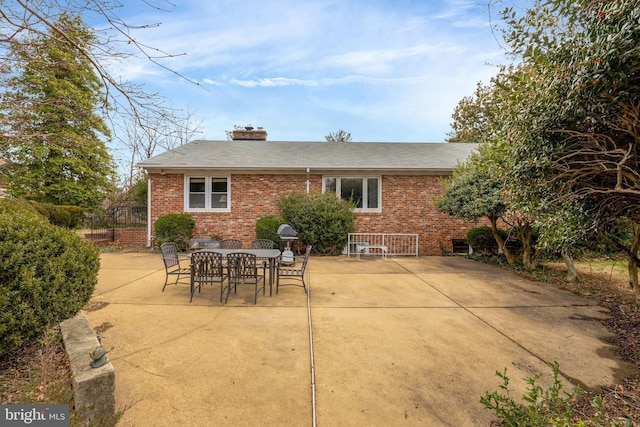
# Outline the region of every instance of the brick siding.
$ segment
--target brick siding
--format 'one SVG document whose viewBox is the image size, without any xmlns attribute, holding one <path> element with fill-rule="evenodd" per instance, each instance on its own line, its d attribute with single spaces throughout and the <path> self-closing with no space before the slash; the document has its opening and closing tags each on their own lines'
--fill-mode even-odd
<svg viewBox="0 0 640 427">
<path fill-rule="evenodd" d="M 147 227 L 129 227 L 127 228 L 119 228 L 115 229 L 114 241 L 112 244 L 125 246 L 126 247 L 147 247 Z"/>
<path fill-rule="evenodd" d="M 382 213 L 356 213 L 356 231 L 375 233 L 411 233 L 419 235 L 419 254 L 424 255 L 438 255 L 452 252 L 452 239 L 464 239 L 468 230 L 480 224 L 458 220 L 436 210 L 434 206 L 436 198 L 442 194 L 441 176 L 414 176 L 382 175 Z M 231 178 L 231 212 L 190 212 L 196 223 L 194 237 L 208 237 L 215 235 L 225 238 L 237 238 L 243 240 L 246 245 L 255 238 L 255 225 L 257 220 L 264 216 L 278 214 L 276 200 L 281 195 L 293 192 L 306 190 L 306 175 L 234 174 Z M 180 174 L 151 174 L 151 223 L 155 222 L 159 217 L 171 213 L 184 213 L 184 176 Z M 322 191 L 322 175 L 310 175 L 310 191 Z"/>
</svg>

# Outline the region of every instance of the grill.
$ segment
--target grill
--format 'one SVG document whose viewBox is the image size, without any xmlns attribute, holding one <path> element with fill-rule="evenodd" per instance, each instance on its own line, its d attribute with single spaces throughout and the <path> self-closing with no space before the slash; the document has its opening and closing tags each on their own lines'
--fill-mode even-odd
<svg viewBox="0 0 640 427">
<path fill-rule="evenodd" d="M 291 243 L 297 240 L 297 234 L 291 226 L 287 224 L 281 224 L 278 229 L 277 233 L 282 241 L 285 241 L 287 245 L 285 249 L 282 253 L 281 262 L 286 265 L 294 265 L 294 255 L 291 249 Z"/>
</svg>

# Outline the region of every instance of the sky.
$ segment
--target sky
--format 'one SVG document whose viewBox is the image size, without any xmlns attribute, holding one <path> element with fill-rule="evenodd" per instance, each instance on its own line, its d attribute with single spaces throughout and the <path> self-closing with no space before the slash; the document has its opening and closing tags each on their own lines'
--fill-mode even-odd
<svg viewBox="0 0 640 427">
<path fill-rule="evenodd" d="M 341 129 L 351 133 L 353 141 L 374 142 L 444 142 L 449 132 L 454 108 L 463 97 L 472 95 L 478 82 L 488 83 L 498 64 L 507 62 L 504 50 L 491 26 L 497 15 L 495 7 L 490 19 L 486 0 L 176 0 L 173 4 L 158 0 L 125 2 L 120 15 L 128 24 L 139 25 L 157 23 L 161 25 L 134 32 L 136 40 L 172 54 L 161 62 L 173 73 L 144 60 L 131 60 L 116 67 L 116 74 L 166 98 L 171 104 L 200 123 L 201 139 L 223 140 L 234 125 L 264 127 L 270 141 L 325 141 L 325 136 Z"/>
</svg>

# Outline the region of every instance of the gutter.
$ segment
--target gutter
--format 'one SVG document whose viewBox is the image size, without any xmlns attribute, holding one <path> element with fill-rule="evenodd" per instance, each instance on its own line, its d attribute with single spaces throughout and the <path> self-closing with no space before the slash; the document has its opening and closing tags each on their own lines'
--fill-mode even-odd
<svg viewBox="0 0 640 427">
<path fill-rule="evenodd" d="M 151 195 L 152 181 L 149 177 L 148 180 L 148 185 L 147 192 L 148 190 L 147 199 L 147 247 L 150 248 L 152 247 L 151 230 Z"/>
</svg>

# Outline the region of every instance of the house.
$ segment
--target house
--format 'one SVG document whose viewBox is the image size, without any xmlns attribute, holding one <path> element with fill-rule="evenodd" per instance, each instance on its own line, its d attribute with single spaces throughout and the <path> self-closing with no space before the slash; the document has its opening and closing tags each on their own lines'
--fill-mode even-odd
<svg viewBox="0 0 640 427">
<path fill-rule="evenodd" d="M 438 255 L 452 250 L 452 239 L 464 239 L 468 230 L 477 225 L 471 222 L 458 220 L 436 210 L 433 203 L 443 192 L 441 181 L 443 177 L 450 176 L 457 163 L 463 161 L 477 148 L 477 144 L 445 143 L 286 142 L 266 140 L 266 131 L 259 129 L 234 131 L 234 140 L 219 141 L 196 140 L 138 163 L 149 175 L 148 243 L 152 243 L 154 222 L 161 216 L 171 213 L 190 213 L 196 222 L 194 237 L 219 236 L 223 238 L 238 238 L 248 242 L 255 238 L 255 225 L 258 218 L 279 213 L 275 202 L 279 196 L 291 192 L 330 191 L 346 198 L 356 195 L 356 231 L 371 233 L 414 233 L 419 235 L 419 254 Z"/>
</svg>

